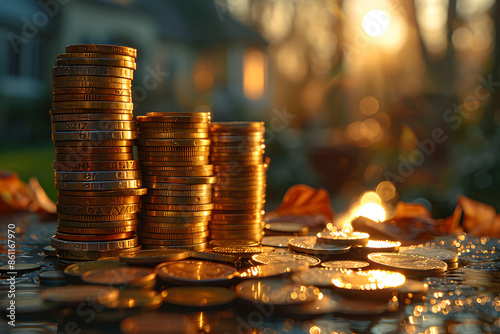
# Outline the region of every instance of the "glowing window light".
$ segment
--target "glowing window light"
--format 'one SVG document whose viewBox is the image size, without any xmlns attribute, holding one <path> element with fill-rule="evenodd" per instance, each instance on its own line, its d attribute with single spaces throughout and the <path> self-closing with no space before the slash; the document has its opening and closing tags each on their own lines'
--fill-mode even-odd
<svg viewBox="0 0 500 334">
<path fill-rule="evenodd" d="M 373 9 L 368 11 L 363 18 L 362 23 L 363 28 L 366 33 L 370 36 L 374 37 L 378 37 L 382 35 L 386 32 L 389 25 L 389 19 L 387 15 L 384 11 L 377 9 Z"/>
<path fill-rule="evenodd" d="M 246 97 L 251 100 L 256 100 L 260 99 L 264 95 L 265 81 L 265 56 L 263 52 L 257 49 L 252 48 L 245 51 L 243 58 L 243 90 Z"/>
</svg>

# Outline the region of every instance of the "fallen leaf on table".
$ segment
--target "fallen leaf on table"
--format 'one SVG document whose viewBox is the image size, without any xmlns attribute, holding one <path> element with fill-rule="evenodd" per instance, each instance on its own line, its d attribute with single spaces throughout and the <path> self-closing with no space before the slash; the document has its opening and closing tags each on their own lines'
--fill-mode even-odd
<svg viewBox="0 0 500 334">
<path fill-rule="evenodd" d="M 327 190 L 321 188 L 317 189 L 303 184 L 299 184 L 291 187 L 284 196 L 282 202 L 278 208 L 272 212 L 275 215 L 280 216 L 291 215 L 300 216 L 321 214 L 331 221 L 333 220 L 333 210 L 331 207 L 331 199 Z"/>
<path fill-rule="evenodd" d="M 19 179 L 17 175 L 11 173 L 1 172 L 0 175 L 0 214 L 4 214 L 9 215 L 21 212 L 33 212 L 47 218 L 53 218 L 56 214 L 56 204 L 48 197 L 36 178 L 31 178 L 28 184 Z"/>
</svg>

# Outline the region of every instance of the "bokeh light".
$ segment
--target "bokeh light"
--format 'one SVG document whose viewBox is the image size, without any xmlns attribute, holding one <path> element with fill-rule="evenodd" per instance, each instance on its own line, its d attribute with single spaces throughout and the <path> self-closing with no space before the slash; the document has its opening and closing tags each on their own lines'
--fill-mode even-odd
<svg viewBox="0 0 500 334">
<path fill-rule="evenodd" d="M 382 36 L 387 30 L 389 26 L 389 18 L 385 12 L 379 9 L 372 9 L 365 14 L 362 21 L 362 25 L 364 30 L 369 36 L 376 37 Z"/>
</svg>

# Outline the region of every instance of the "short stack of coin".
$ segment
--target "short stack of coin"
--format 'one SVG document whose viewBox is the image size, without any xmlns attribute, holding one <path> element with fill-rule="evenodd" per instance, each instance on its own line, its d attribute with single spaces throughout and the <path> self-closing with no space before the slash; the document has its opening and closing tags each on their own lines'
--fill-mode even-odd
<svg viewBox="0 0 500 334">
<path fill-rule="evenodd" d="M 51 116 L 52 137 L 56 152 L 56 159 L 54 163 L 56 186 L 58 190 L 58 228 L 51 242 L 59 257 L 68 260 L 91 260 L 139 248 L 136 232 L 140 198 L 146 191 L 142 186 L 139 164 L 133 157 L 133 147 L 137 134 L 132 112 L 131 83 L 135 66 L 136 50 L 128 47 L 105 45 L 71 45 L 66 48 L 66 53 L 58 55 L 56 65 L 52 70 L 53 80 L 53 108 L 50 112 Z"/>
<path fill-rule="evenodd" d="M 262 237 L 263 224 L 262 217 L 265 200 L 266 179 L 267 163 L 263 163 L 264 143 L 264 136 L 265 128 L 262 122 L 224 122 L 210 124 L 210 135 L 211 143 L 210 158 L 214 168 L 214 173 L 217 179 L 213 192 L 214 208 L 209 228 L 211 240 L 226 240 L 231 239 L 260 241 Z"/>
<path fill-rule="evenodd" d="M 215 181 L 212 167 L 209 163 L 210 142 L 209 135 L 210 114 L 201 112 L 157 112 L 137 117 L 139 136 L 137 144 L 144 184 L 148 189 L 148 195 L 141 198 L 140 221 L 138 231 L 141 245 L 145 249 L 156 248 L 171 248 L 175 247 L 202 250 L 207 247 L 208 225 L 213 207 L 212 198 L 212 185 Z"/>
</svg>

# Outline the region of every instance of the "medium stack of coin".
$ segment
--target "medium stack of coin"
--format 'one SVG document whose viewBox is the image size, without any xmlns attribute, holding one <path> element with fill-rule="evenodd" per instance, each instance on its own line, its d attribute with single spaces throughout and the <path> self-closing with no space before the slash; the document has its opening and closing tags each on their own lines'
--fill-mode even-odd
<svg viewBox="0 0 500 334">
<path fill-rule="evenodd" d="M 212 185 L 215 181 L 213 174 L 213 169 L 209 162 L 210 143 L 208 130 L 210 122 L 210 114 L 201 112 L 156 112 L 137 117 L 139 136 L 137 144 L 144 184 L 148 189 L 148 195 L 141 198 L 140 222 L 138 229 L 138 236 L 144 249 L 159 248 L 186 248 L 194 250 L 203 250 L 207 247 L 208 225 L 213 207 L 212 198 Z"/>
<path fill-rule="evenodd" d="M 57 234 L 53 237 L 52 243 L 59 257 L 69 260 L 94 260 L 104 255 L 114 254 L 139 247 L 136 232 L 137 221 L 135 213 L 139 211 L 140 195 L 145 194 L 146 189 L 141 188 L 142 184 L 138 161 L 134 160 L 133 147 L 137 134 L 132 112 L 131 82 L 135 68 L 136 50 L 128 47 L 107 45 L 71 45 L 66 48 L 66 53 L 57 55 L 56 66 L 52 68 L 53 82 L 53 108 L 50 112 L 51 118 L 52 138 L 55 144 L 56 158 L 54 164 L 56 187 L 59 191 L 57 204 L 58 220 Z"/>
<path fill-rule="evenodd" d="M 263 224 L 262 217 L 265 200 L 266 179 L 267 163 L 263 163 L 264 143 L 264 134 L 265 130 L 263 122 L 224 122 L 210 124 L 210 137 L 211 141 L 210 158 L 214 168 L 214 173 L 217 178 L 213 193 L 214 203 L 214 209 L 210 225 L 210 239 L 215 240 L 228 240 L 226 239 L 260 241 L 262 237 Z"/>
</svg>

